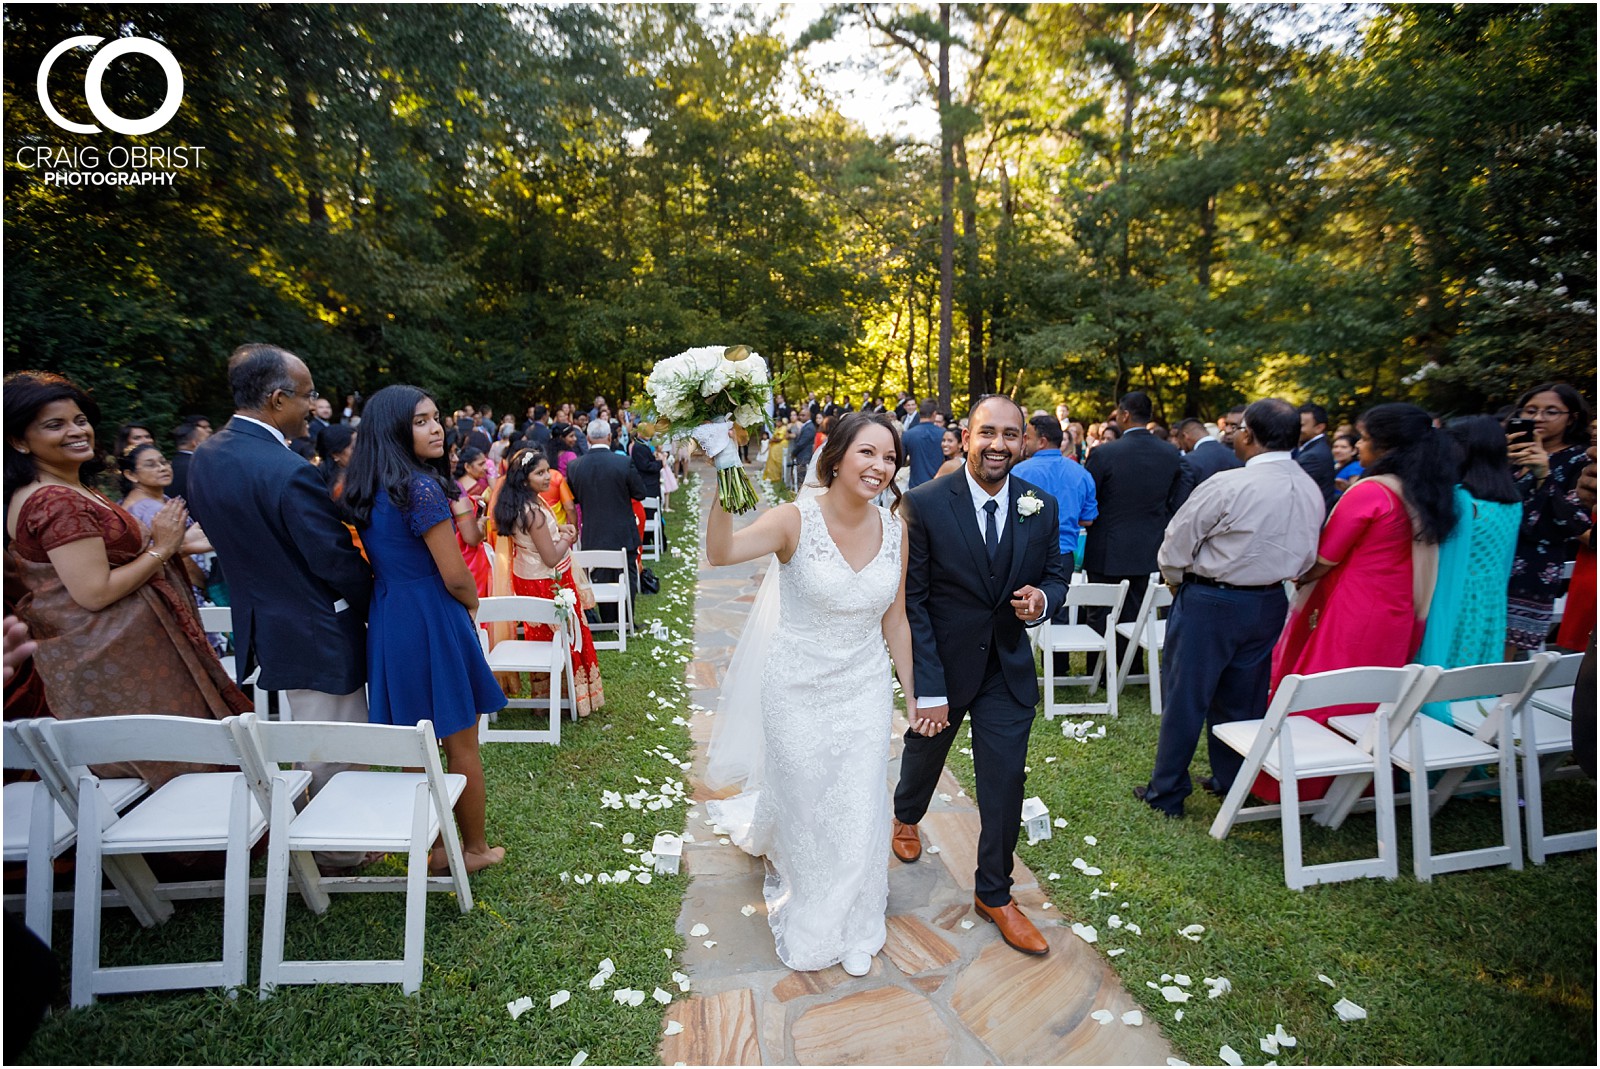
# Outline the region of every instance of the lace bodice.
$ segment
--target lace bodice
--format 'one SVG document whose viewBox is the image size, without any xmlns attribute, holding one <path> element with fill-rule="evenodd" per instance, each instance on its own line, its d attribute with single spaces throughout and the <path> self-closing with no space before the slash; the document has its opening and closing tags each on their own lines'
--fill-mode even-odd
<svg viewBox="0 0 1600 1069">
<path fill-rule="evenodd" d="M 858 572 L 852 569 L 830 535 L 817 496 L 796 502 L 801 514 L 800 538 L 790 561 L 780 565 L 782 612 L 779 629 L 795 640 L 819 643 L 832 649 L 857 651 L 863 643 L 870 645 L 874 634 L 881 635 L 881 618 L 895 597 L 901 574 L 901 535 L 899 522 L 887 508 L 878 507 L 882 529 L 882 540 L 876 555 Z"/>
</svg>

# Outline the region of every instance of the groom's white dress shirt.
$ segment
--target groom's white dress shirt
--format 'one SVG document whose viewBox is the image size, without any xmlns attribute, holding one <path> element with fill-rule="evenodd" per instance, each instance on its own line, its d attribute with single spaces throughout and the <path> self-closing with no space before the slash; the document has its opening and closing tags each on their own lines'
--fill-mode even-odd
<svg viewBox="0 0 1600 1069">
<path fill-rule="evenodd" d="M 987 515 L 984 506 L 990 500 L 995 501 L 998 507 L 995 512 L 998 537 L 1003 537 L 1008 515 L 1010 475 L 1008 474 L 1000 490 L 992 496 L 979 485 L 973 477 L 969 468 L 964 465 L 962 469 L 972 499 L 977 528 L 981 542 L 986 536 Z"/>
</svg>

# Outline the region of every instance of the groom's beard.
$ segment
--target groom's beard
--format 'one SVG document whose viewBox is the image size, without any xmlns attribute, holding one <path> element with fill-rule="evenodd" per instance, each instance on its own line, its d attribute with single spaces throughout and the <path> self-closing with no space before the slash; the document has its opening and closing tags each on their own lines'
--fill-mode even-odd
<svg viewBox="0 0 1600 1069">
<path fill-rule="evenodd" d="M 967 461 L 968 470 L 980 482 L 993 485 L 1003 482 L 1020 458 L 1008 452 L 1002 462 L 997 456 L 990 456 L 987 451 L 978 453 L 976 467 L 974 467 L 974 458 L 969 454 Z"/>
</svg>

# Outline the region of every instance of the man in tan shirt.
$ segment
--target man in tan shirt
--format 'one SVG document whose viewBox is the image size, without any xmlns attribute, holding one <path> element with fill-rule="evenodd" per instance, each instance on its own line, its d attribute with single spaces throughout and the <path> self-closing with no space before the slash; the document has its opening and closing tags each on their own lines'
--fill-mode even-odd
<svg viewBox="0 0 1600 1069">
<path fill-rule="evenodd" d="M 1153 774 L 1148 784 L 1133 788 L 1136 798 L 1171 817 L 1182 817 L 1184 799 L 1193 791 L 1189 771 L 1203 725 L 1262 718 L 1266 709 L 1273 648 L 1284 624 L 1288 604 L 1282 583 L 1301 576 L 1313 566 L 1326 506 L 1315 482 L 1289 455 L 1301 432 L 1298 410 L 1283 401 L 1268 398 L 1249 405 L 1234 438 L 1234 451 L 1245 467 L 1216 474 L 1197 487 L 1168 525 L 1157 558 L 1162 577 L 1177 592 L 1168 620 L 1162 670 L 1165 702 Z M 1239 770 L 1241 757 L 1211 737 L 1209 747 L 1212 776 L 1201 785 L 1216 794 L 1226 794 Z"/>
</svg>

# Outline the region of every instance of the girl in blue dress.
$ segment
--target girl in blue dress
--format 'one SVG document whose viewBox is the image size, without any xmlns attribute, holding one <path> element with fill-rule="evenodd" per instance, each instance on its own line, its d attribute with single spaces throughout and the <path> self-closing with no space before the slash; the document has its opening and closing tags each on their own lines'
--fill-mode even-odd
<svg viewBox="0 0 1600 1069">
<path fill-rule="evenodd" d="M 478 607 L 476 584 L 458 548 L 455 521 L 473 521 L 474 509 L 444 467 L 445 439 L 436 404 L 425 392 L 410 385 L 393 385 L 375 392 L 364 407 L 361 430 L 346 475 L 342 502 L 359 534 L 375 574 L 368 633 L 369 721 L 408 726 L 431 719 L 450 772 L 466 775 L 468 785 L 454 808 L 469 873 L 502 861 L 505 848 L 489 846 L 486 834 L 486 790 L 477 734 L 478 715 L 503 709 L 507 700 L 484 659 L 472 615 Z M 444 868 L 442 855 L 435 853 L 433 868 Z"/>
</svg>

